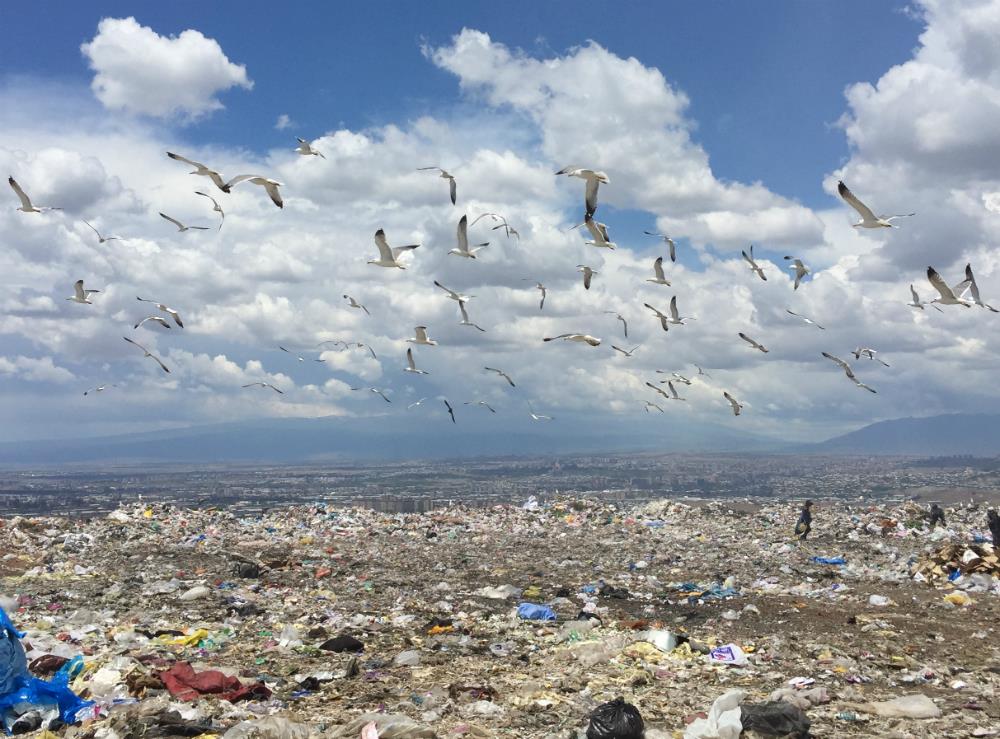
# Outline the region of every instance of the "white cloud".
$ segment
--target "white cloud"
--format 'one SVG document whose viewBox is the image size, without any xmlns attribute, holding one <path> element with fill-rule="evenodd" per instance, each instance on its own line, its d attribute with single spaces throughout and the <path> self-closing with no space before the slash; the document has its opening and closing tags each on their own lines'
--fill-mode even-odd
<svg viewBox="0 0 1000 739">
<path fill-rule="evenodd" d="M 288 114 L 282 113 L 278 117 L 274 127 L 277 130 L 285 130 L 292 127 L 295 123 Z"/>
<path fill-rule="evenodd" d="M 99 24 L 96 37 L 80 46 L 95 74 L 91 87 L 101 103 L 110 110 L 160 117 L 179 115 L 192 118 L 203 116 L 223 107 L 216 95 L 235 86 L 251 89 L 253 84 L 247 75 L 245 65 L 231 63 L 216 41 L 195 30 L 186 30 L 176 37 L 161 36 L 147 26 L 141 26 L 133 17 L 123 18 L 104 18 Z"/>
<path fill-rule="evenodd" d="M 33 357 L 17 356 L 12 358 L 0 356 L 0 375 L 19 377 L 29 381 L 62 384 L 68 383 L 74 380 L 74 375 L 69 370 L 55 365 L 51 357 L 31 358 Z"/>
</svg>

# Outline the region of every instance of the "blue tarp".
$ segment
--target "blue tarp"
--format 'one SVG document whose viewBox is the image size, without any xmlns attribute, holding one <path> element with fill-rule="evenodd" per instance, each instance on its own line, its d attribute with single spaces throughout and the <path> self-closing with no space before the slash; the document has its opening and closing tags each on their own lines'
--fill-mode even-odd
<svg viewBox="0 0 1000 739">
<path fill-rule="evenodd" d="M 553 621 L 557 619 L 555 612 L 549 606 L 525 602 L 518 605 L 517 615 L 521 618 L 528 620 L 538 620 Z"/>
</svg>

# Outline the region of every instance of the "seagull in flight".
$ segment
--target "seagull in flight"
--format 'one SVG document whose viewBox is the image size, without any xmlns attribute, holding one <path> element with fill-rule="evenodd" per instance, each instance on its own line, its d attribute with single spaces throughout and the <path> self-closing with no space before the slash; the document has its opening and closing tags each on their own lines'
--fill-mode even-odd
<svg viewBox="0 0 1000 739">
<path fill-rule="evenodd" d="M 83 304 L 92 304 L 92 301 L 89 299 L 91 294 L 100 293 L 100 290 L 92 289 L 84 289 L 84 282 L 81 278 L 74 283 L 74 295 L 67 298 L 65 300 Z"/>
<path fill-rule="evenodd" d="M 877 351 L 867 347 L 858 347 L 852 352 L 857 360 L 864 356 L 871 360 L 877 361 L 887 367 L 891 366 L 887 362 L 877 357 L 876 358 Z"/>
<path fill-rule="evenodd" d="M 656 404 L 652 402 L 647 400 L 648 401 L 644 401 L 645 405 L 645 412 L 648 413 L 650 412 L 649 408 L 653 408 L 662 413 L 664 413 L 663 408 Z"/>
<path fill-rule="evenodd" d="M 803 277 L 810 273 L 810 271 L 800 259 L 790 256 L 784 256 L 784 259 L 791 261 L 789 268 L 795 270 L 794 290 L 797 290 Z"/>
<path fill-rule="evenodd" d="M 210 230 L 210 227 L 194 226 L 188 226 L 182 223 L 178 220 L 167 215 L 160 211 L 159 215 L 176 226 L 179 232 L 185 232 L 189 230 Z"/>
<path fill-rule="evenodd" d="M 147 322 L 152 321 L 167 329 L 172 329 L 171 325 L 163 318 L 159 316 L 153 315 L 144 318 L 134 325 L 133 328 L 137 329 Z"/>
<path fill-rule="evenodd" d="M 379 260 L 370 260 L 366 263 L 382 267 L 393 268 L 406 269 L 403 265 L 399 263 L 398 258 L 404 253 L 418 248 L 421 245 L 410 245 L 392 248 L 389 245 L 385 236 L 384 230 L 380 228 L 375 234 L 374 239 L 379 252 Z"/>
<path fill-rule="evenodd" d="M 677 380 L 677 381 L 689 386 L 692 385 L 692 381 L 684 376 L 677 372 L 671 372 L 672 377 Z"/>
<path fill-rule="evenodd" d="M 496 368 L 488 367 L 484 367 L 484 370 L 496 373 L 498 375 L 503 378 L 508 382 L 511 387 L 516 387 L 515 383 L 509 375 L 504 371 L 500 369 Z"/>
<path fill-rule="evenodd" d="M 586 265 L 577 265 L 577 271 L 583 274 L 583 284 L 586 290 L 589 290 L 591 285 L 593 275 L 600 273 Z"/>
<path fill-rule="evenodd" d="M 248 182 L 263 187 L 274 204 L 279 208 L 283 208 L 283 201 L 278 188 L 282 186 L 282 183 L 260 175 L 248 174 L 234 176 L 230 181 L 226 183 L 226 187 L 230 188 L 243 182 Z"/>
<path fill-rule="evenodd" d="M 289 354 L 296 357 L 299 362 L 303 362 L 305 361 L 303 357 L 291 351 L 284 347 L 279 345 L 279 350 Z M 322 359 L 317 358 L 317 359 L 312 360 L 318 362 L 322 362 Z"/>
<path fill-rule="evenodd" d="M 383 392 L 383 391 L 377 388 L 351 387 L 350 389 L 353 391 L 363 390 L 367 390 L 372 393 L 380 396 L 386 403 L 391 403 L 391 401 Z"/>
<path fill-rule="evenodd" d="M 412 348 L 407 348 L 406 357 L 407 361 L 407 365 L 403 370 L 410 373 L 425 375 L 429 374 L 427 371 L 421 370 L 416 367 L 412 351 Z"/>
<path fill-rule="evenodd" d="M 16 209 L 26 213 L 39 213 L 50 210 L 60 210 L 62 209 L 49 206 L 37 206 L 32 203 L 29 197 L 19 185 L 12 176 L 9 176 L 7 181 L 21 202 L 21 207 Z"/>
<path fill-rule="evenodd" d="M 817 323 L 813 320 L 803 315 L 797 313 L 787 308 L 786 309 L 786 313 L 800 319 L 806 323 L 812 325 L 816 326 L 818 329 L 825 330 L 825 327 Z"/>
<path fill-rule="evenodd" d="M 872 393 L 877 393 L 874 389 L 858 380 L 849 364 L 843 360 L 826 352 L 822 352 L 822 356 L 832 361 L 843 369 L 847 377 L 858 387 L 865 389 Z"/>
<path fill-rule="evenodd" d="M 103 236 L 94 226 L 87 221 L 83 220 L 82 222 L 86 224 L 91 230 L 93 230 L 98 237 L 100 245 L 109 241 L 116 240 L 120 240 L 120 238 L 115 236 L 111 236 L 107 237 Z"/>
<path fill-rule="evenodd" d="M 455 205 L 457 201 L 457 187 L 455 177 L 442 168 L 437 166 L 431 166 L 418 168 L 417 171 L 422 171 L 435 170 L 439 172 L 439 177 L 449 181 L 450 198 L 453 205 Z"/>
<path fill-rule="evenodd" d="M 606 248 L 612 250 L 616 250 L 616 244 L 610 240 L 606 225 L 595 220 L 589 213 L 585 218 L 584 224 L 591 235 L 592 239 L 585 242 L 587 245 L 591 245 L 600 248 Z"/>
<path fill-rule="evenodd" d="M 363 310 L 368 316 L 370 313 L 366 306 L 357 302 L 355 298 L 345 293 L 342 297 L 349 301 L 349 307 Z"/>
<path fill-rule="evenodd" d="M 652 389 L 660 395 L 664 397 L 665 399 L 670 400 L 671 396 L 666 393 L 663 389 L 652 383 L 648 381 L 646 381 L 645 385 Z"/>
<path fill-rule="evenodd" d="M 761 344 L 744 333 L 740 332 L 738 336 L 749 344 L 755 349 L 759 350 L 763 353 L 767 353 L 770 351 Z"/>
<path fill-rule="evenodd" d="M 838 181 L 838 193 L 850 206 L 856 210 L 861 217 L 860 221 L 852 226 L 856 228 L 897 228 L 891 221 L 898 218 L 915 216 L 915 213 L 876 216 L 871 209 L 858 199 L 848 188 L 843 181 Z"/>
<path fill-rule="evenodd" d="M 930 305 L 940 312 L 944 311 L 936 304 L 932 302 L 929 303 L 921 301 L 917 292 L 911 283 L 910 288 L 913 302 L 907 304 L 908 306 L 922 310 L 924 310 L 924 306 Z"/>
<path fill-rule="evenodd" d="M 137 296 L 137 301 L 152 303 L 156 305 L 157 309 L 170 315 L 178 327 L 184 328 L 184 325 L 178 312 L 164 304 L 160 303 L 157 301 L 149 299 L 144 299 Z"/>
<path fill-rule="evenodd" d="M 459 305 L 462 318 L 460 325 L 472 326 L 481 332 L 485 332 L 485 329 L 470 321 L 468 314 L 465 307 L 465 301 L 459 300 Z"/>
<path fill-rule="evenodd" d="M 626 320 L 621 314 L 614 311 L 604 311 L 605 314 L 611 314 L 616 316 L 616 319 L 620 321 L 623 325 L 624 337 L 628 339 L 628 325 Z"/>
<path fill-rule="evenodd" d="M 466 405 L 478 405 L 486 408 L 492 413 L 497 413 L 487 402 L 482 400 L 477 401 L 467 401 L 463 403 Z"/>
<path fill-rule="evenodd" d="M 324 159 L 327 159 L 321 152 L 312 147 L 310 143 L 300 137 L 296 137 L 298 144 L 295 151 L 301 155 L 308 156 L 306 155 L 318 156 Z"/>
<path fill-rule="evenodd" d="M 205 197 L 211 201 L 213 205 L 213 212 L 216 212 L 220 214 L 220 218 L 219 231 L 222 227 L 225 219 L 225 213 L 217 201 L 210 195 L 201 191 L 195 191 L 195 194 Z"/>
<path fill-rule="evenodd" d="M 702 367 L 695 365 L 698 371 L 698 375 L 706 377 L 711 378 L 711 375 L 704 371 Z"/>
<path fill-rule="evenodd" d="M 658 257 L 654 262 L 653 268 L 654 270 L 655 279 L 647 279 L 646 282 L 660 285 L 671 286 L 671 282 L 666 279 L 663 267 L 663 257 Z"/>
<path fill-rule="evenodd" d="M 493 226 L 491 230 L 496 230 L 503 228 L 507 237 L 514 236 L 519 240 L 520 236 L 518 231 L 509 225 L 508 221 L 503 215 L 495 213 L 483 213 L 475 219 L 469 226 L 472 226 L 481 219 L 488 216 L 494 220 L 501 222 L 497 225 Z"/>
<path fill-rule="evenodd" d="M 687 399 L 679 396 L 672 381 L 667 381 L 667 385 L 669 389 L 671 394 L 670 399 L 673 400 L 686 401 Z"/>
<path fill-rule="evenodd" d="M 453 423 L 457 423 L 455 416 L 454 411 L 451 405 L 447 399 L 442 399 L 445 405 Z"/>
<path fill-rule="evenodd" d="M 671 316 L 665 314 L 648 303 L 644 303 L 643 305 L 654 313 L 659 320 L 664 331 L 668 331 L 671 320 Z"/>
<path fill-rule="evenodd" d="M 971 267 L 971 263 L 967 263 L 965 270 L 966 279 L 953 289 L 964 298 L 967 294 L 971 296 L 974 304 L 995 313 L 1000 311 L 992 306 L 983 302 Z"/>
<path fill-rule="evenodd" d="M 538 421 L 549 421 L 553 420 L 553 417 L 546 415 L 539 414 L 534 411 L 533 407 L 530 402 L 528 402 L 529 414 L 533 420 Z"/>
<path fill-rule="evenodd" d="M 547 293 L 547 288 L 540 282 L 536 282 L 535 288 L 541 292 L 541 298 L 539 306 L 539 310 L 543 309 Z M 522 281 L 533 281 L 528 278 L 522 278 Z"/>
<path fill-rule="evenodd" d="M 190 172 L 190 174 L 205 176 L 209 177 L 214 184 L 222 191 L 228 193 L 230 186 L 226 184 L 220 174 L 216 171 L 209 168 L 205 165 L 168 151 L 167 156 L 172 159 L 183 162 L 195 167 L 194 171 Z"/>
<path fill-rule="evenodd" d="M 927 277 L 931 284 L 937 291 L 940 297 L 934 299 L 930 302 L 943 305 L 961 305 L 965 307 L 971 307 L 972 303 L 968 300 L 955 294 L 957 290 L 961 295 L 961 289 L 965 287 L 965 283 L 960 283 L 953 288 L 948 286 L 940 275 L 932 266 L 927 267 Z"/>
<path fill-rule="evenodd" d="M 467 220 L 467 216 L 463 215 L 458 224 L 457 229 L 457 247 L 449 251 L 449 253 L 468 258 L 475 259 L 477 252 L 489 245 L 489 241 L 478 244 L 470 250 L 469 246 L 467 230 L 468 226 Z"/>
<path fill-rule="evenodd" d="M 648 235 L 661 238 L 668 247 L 669 251 L 669 255 L 672 262 L 676 261 L 675 241 L 669 236 L 661 233 L 645 231 L 643 232 Z"/>
<path fill-rule="evenodd" d="M 747 261 L 750 266 L 750 270 L 754 272 L 764 281 L 767 279 L 761 267 L 757 263 L 753 255 L 753 246 L 751 243 L 749 254 L 744 249 L 741 253 L 744 260 Z"/>
<path fill-rule="evenodd" d="M 373 359 L 378 359 L 374 350 L 371 346 L 361 342 L 354 342 L 353 345 L 356 348 L 367 349 L 371 354 Z"/>
<path fill-rule="evenodd" d="M 467 302 L 476 296 L 473 295 L 464 295 L 454 291 L 446 287 L 439 282 L 435 280 L 434 285 L 447 292 L 449 298 L 461 303 Z"/>
<path fill-rule="evenodd" d="M 589 218 L 596 212 L 597 206 L 598 190 L 600 183 L 609 184 L 609 179 L 604 172 L 573 166 L 568 166 L 555 173 L 557 175 L 563 175 L 580 178 L 586 181 L 585 194 L 585 199 L 586 213 Z"/>
<path fill-rule="evenodd" d="M 92 393 L 99 393 L 105 391 L 109 387 L 117 387 L 116 383 L 109 385 L 104 385 L 98 386 L 94 388 L 89 389 L 83 392 L 83 395 L 86 396 Z"/>
<path fill-rule="evenodd" d="M 136 346 L 144 352 L 144 356 L 153 359 L 161 368 L 165 373 L 170 373 L 170 371 L 164 363 L 155 355 L 150 352 L 147 348 L 127 337 L 122 337 L 125 341 Z"/>
<path fill-rule="evenodd" d="M 740 415 L 744 404 L 739 403 L 732 395 L 725 391 L 724 391 L 723 395 L 730 404 L 732 408 L 733 413 L 736 417 Z"/>
<path fill-rule="evenodd" d="M 284 392 L 272 384 L 264 382 L 255 382 L 243 385 L 242 388 L 248 388 L 258 386 L 264 388 L 269 388 L 279 394 L 284 394 Z"/>
<path fill-rule="evenodd" d="M 601 343 L 600 339 L 586 334 L 574 333 L 569 333 L 543 339 L 544 343 L 559 339 L 581 343 L 585 343 L 593 347 L 598 347 Z"/>
<path fill-rule="evenodd" d="M 423 404 L 423 402 L 428 399 L 424 397 L 414 402 L 409 404 L 407 407 L 408 410 L 419 406 Z"/>
<path fill-rule="evenodd" d="M 686 320 L 697 320 L 693 317 L 680 316 L 677 307 L 677 299 L 675 295 L 671 299 L 669 308 L 670 314 L 669 318 L 667 319 L 669 323 L 676 325 L 685 325 Z"/>
<path fill-rule="evenodd" d="M 411 339 L 406 339 L 407 342 L 419 345 L 434 346 L 438 345 L 438 342 L 429 338 L 427 334 L 427 326 L 416 326 L 414 330 L 415 332 L 415 337 Z"/>
<path fill-rule="evenodd" d="M 617 346 L 612 345 L 612 349 L 617 351 L 624 355 L 627 359 L 633 356 L 634 351 L 638 349 L 641 345 L 637 345 L 631 349 L 627 351 Z"/>
</svg>

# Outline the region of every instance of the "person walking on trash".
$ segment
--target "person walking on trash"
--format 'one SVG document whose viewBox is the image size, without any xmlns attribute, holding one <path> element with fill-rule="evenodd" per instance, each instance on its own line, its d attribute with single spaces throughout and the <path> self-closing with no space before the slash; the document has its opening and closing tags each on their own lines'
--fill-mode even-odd
<svg viewBox="0 0 1000 739">
<path fill-rule="evenodd" d="M 992 537 L 994 550 L 1000 555 L 1000 517 L 996 509 L 989 509 L 987 515 L 987 523 Z"/>
<path fill-rule="evenodd" d="M 946 527 L 944 512 L 937 502 L 931 504 L 929 515 L 930 515 L 929 528 L 933 531 L 936 525 L 939 524 L 943 527 Z"/>
<path fill-rule="evenodd" d="M 812 500 L 807 500 L 804 504 L 795 527 L 795 532 L 800 541 L 805 541 L 811 529 L 811 514 Z"/>
</svg>

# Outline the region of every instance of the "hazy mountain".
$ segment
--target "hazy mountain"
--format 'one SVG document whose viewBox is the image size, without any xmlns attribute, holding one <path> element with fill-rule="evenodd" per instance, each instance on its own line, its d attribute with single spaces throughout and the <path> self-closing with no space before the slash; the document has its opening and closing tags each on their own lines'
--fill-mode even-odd
<svg viewBox="0 0 1000 739">
<path fill-rule="evenodd" d="M 908 454 L 934 456 L 965 454 L 984 456 L 1000 455 L 1000 415 L 972 414 L 950 414 L 919 418 L 905 418 L 879 422 L 811 446 L 811 450 L 817 452 L 875 454 Z"/>
</svg>

